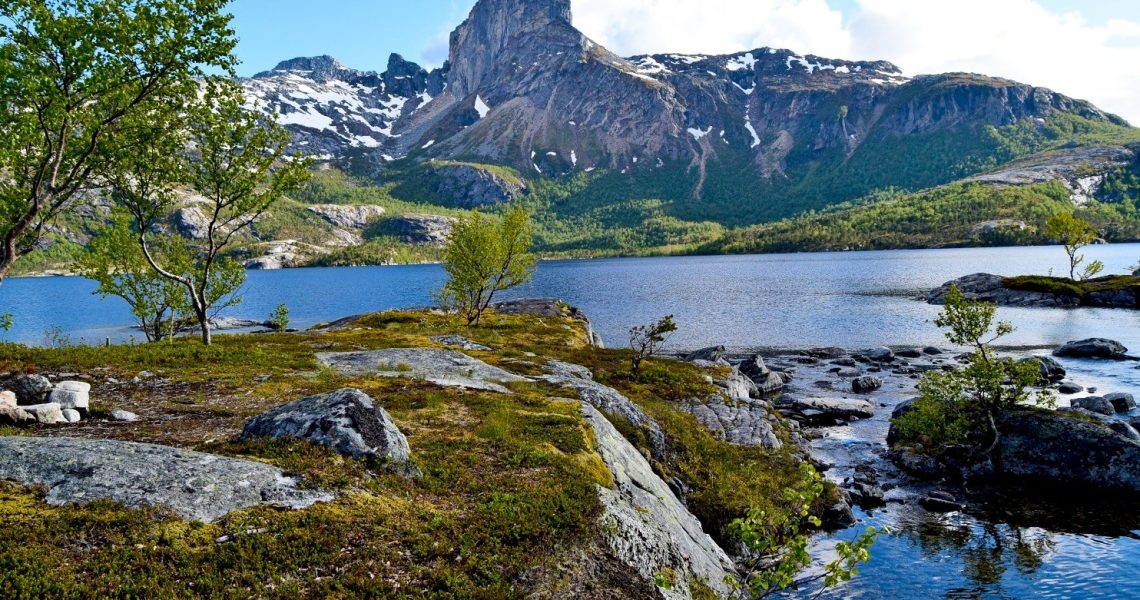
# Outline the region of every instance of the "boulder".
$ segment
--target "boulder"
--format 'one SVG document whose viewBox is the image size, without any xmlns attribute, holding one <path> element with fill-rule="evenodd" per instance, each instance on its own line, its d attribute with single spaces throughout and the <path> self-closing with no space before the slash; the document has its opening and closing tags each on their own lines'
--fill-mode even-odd
<svg viewBox="0 0 1140 600">
<path fill-rule="evenodd" d="M 1113 420 L 1108 423 L 1109 428 L 1128 439 L 1135 441 L 1140 441 L 1140 433 L 1128 423 L 1117 420 Z"/>
<path fill-rule="evenodd" d="M 1016 411 L 1002 416 L 998 423 L 1002 435 L 996 451 L 1006 474 L 1034 480 L 1060 489 L 1065 486 L 1078 485 L 1101 489 L 1113 489 L 1140 492 L 1140 443 L 1114 431 L 1104 424 L 1077 419 L 1059 413 L 1043 411 Z"/>
<path fill-rule="evenodd" d="M 944 284 L 939 288 L 931 291 L 926 298 L 928 303 L 938 305 L 944 304 L 946 295 L 953 286 L 957 286 L 966 299 L 991 302 L 1003 306 L 1044 307 L 1076 307 L 1080 305 L 1080 297 L 1073 295 L 1057 294 L 1008 289 L 1005 285 L 1006 278 L 997 275 L 982 273 L 975 273 Z"/>
<path fill-rule="evenodd" d="M 1069 404 L 1074 408 L 1087 410 L 1094 413 L 1111 416 L 1117 412 L 1112 403 L 1104 397 L 1096 396 L 1091 396 L 1074 399 Z"/>
<path fill-rule="evenodd" d="M 54 425 L 66 422 L 61 406 L 56 403 L 46 403 L 42 404 L 19 407 L 33 416 L 38 423 L 44 425 Z"/>
<path fill-rule="evenodd" d="M 870 360 L 876 362 L 890 362 L 894 360 L 894 353 L 890 348 L 884 347 L 878 347 L 864 352 L 863 355 Z"/>
<path fill-rule="evenodd" d="M 78 410 L 69 408 L 63 410 L 62 413 L 64 419 L 67 423 L 72 424 L 80 422 L 82 419 L 82 415 Z"/>
<path fill-rule="evenodd" d="M 1112 393 L 1104 396 L 1105 399 L 1111 403 L 1117 413 L 1125 413 L 1130 411 L 1137 406 L 1133 395 L 1128 393 Z"/>
<path fill-rule="evenodd" d="M 751 379 L 744 376 L 737 368 L 733 367 L 728 376 L 724 379 L 715 379 L 714 383 L 718 386 L 725 389 L 729 397 L 734 400 L 740 402 L 746 402 L 751 398 L 759 398 L 760 394 L 758 389 Z"/>
<path fill-rule="evenodd" d="M 581 401 L 608 415 L 616 415 L 645 432 L 651 447 L 651 452 L 655 458 L 660 459 L 665 456 L 665 435 L 659 424 L 645 413 L 641 408 L 616 390 L 594 381 L 592 373 L 584 367 L 552 360 L 547 363 L 547 370 L 549 374 L 543 378 L 547 381 L 574 390 Z"/>
<path fill-rule="evenodd" d="M 923 355 L 922 351 L 918 349 L 904 349 L 896 352 L 895 355 L 899 357 L 913 359 L 917 359 L 922 357 Z"/>
<path fill-rule="evenodd" d="M 110 419 L 115 422 L 135 422 L 140 418 L 134 413 L 129 411 L 118 409 L 114 409 L 110 415 Z"/>
<path fill-rule="evenodd" d="M 1058 391 L 1063 394 L 1067 395 L 1071 395 L 1083 392 L 1084 390 L 1083 386 L 1078 385 L 1074 383 L 1068 382 L 1064 382 L 1058 386 Z"/>
<path fill-rule="evenodd" d="M 684 359 L 687 362 L 691 362 L 701 360 L 715 363 L 724 360 L 727 354 L 727 349 L 723 345 L 700 349 L 685 356 Z"/>
<path fill-rule="evenodd" d="M 1054 351 L 1053 356 L 1075 358 L 1095 358 L 1117 360 L 1127 359 L 1127 348 L 1117 341 L 1100 338 L 1091 338 L 1089 339 L 1069 342 Z"/>
<path fill-rule="evenodd" d="M 811 425 L 831 425 L 855 419 L 865 419 L 874 417 L 874 406 L 868 401 L 838 398 L 804 398 L 782 397 L 776 403 L 776 407 L 790 416 Z"/>
<path fill-rule="evenodd" d="M 845 357 L 848 353 L 845 349 L 836 347 L 818 347 L 806 351 L 806 354 L 811 357 L 823 359 L 830 359 Z"/>
<path fill-rule="evenodd" d="M 0 408 L 16 408 L 18 405 L 18 401 L 15 393 L 7 390 L 0 391 Z"/>
<path fill-rule="evenodd" d="M 298 489 L 297 480 L 287 476 L 282 470 L 258 461 L 243 460 L 161 446 L 106 440 L 85 440 L 65 438 L 0 437 L 0 478 L 26 485 L 42 485 L 48 488 L 46 500 L 51 505 L 79 504 L 106 498 L 132 508 L 162 506 L 185 519 L 212 522 L 231 512 L 261 504 L 268 504 L 293 509 L 305 508 L 317 502 L 333 500 L 331 495 L 320 491 Z"/>
<path fill-rule="evenodd" d="M 701 524 L 677 498 L 671 489 L 654 471 L 649 463 L 613 426 L 599 411 L 587 404 L 582 404 L 582 413 L 587 423 L 593 428 L 597 451 L 613 476 L 613 486 L 597 488 L 602 507 L 600 527 L 607 545 L 615 558 L 638 573 L 645 581 L 652 581 L 662 573 L 672 573 L 673 586 L 659 588 L 660 595 L 669 600 L 692 598 L 690 582 L 696 579 L 708 587 L 719 597 L 731 597 L 736 592 L 727 582 L 735 570 L 732 560 L 704 531 Z"/>
<path fill-rule="evenodd" d="M 869 376 L 856 378 L 852 382 L 852 390 L 854 393 L 863 394 L 871 393 L 880 389 L 884 383 L 882 379 Z"/>
<path fill-rule="evenodd" d="M 1051 383 L 1055 383 L 1061 381 L 1066 377 L 1067 373 L 1058 361 L 1051 357 L 1045 356 L 1037 356 L 1027 360 L 1036 360 L 1039 366 L 1042 380 Z"/>
<path fill-rule="evenodd" d="M 22 373 L 14 376 L 3 384 L 6 389 L 14 393 L 19 405 L 35 405 L 45 402 L 48 394 L 52 388 L 52 384 L 46 377 L 36 374 L 26 374 Z"/>
<path fill-rule="evenodd" d="M 940 349 L 936 347 L 925 347 L 922 351 L 924 355 L 935 356 L 942 355 L 944 352 Z"/>
<path fill-rule="evenodd" d="M 780 391 L 786 386 L 790 379 L 785 373 L 773 371 L 767 367 L 762 355 L 756 354 L 743 361 L 738 367 L 740 373 L 752 381 L 761 396 L 770 396 Z"/>
<path fill-rule="evenodd" d="M 81 412 L 85 412 L 89 410 L 89 394 L 91 387 L 89 383 L 74 381 L 63 381 L 55 385 L 49 396 L 49 402 L 59 403 L 63 409 L 73 409 Z"/>
<path fill-rule="evenodd" d="M 393 348 L 373 351 L 341 353 L 319 353 L 317 357 L 319 362 L 343 374 L 354 376 L 406 377 L 423 380 L 442 386 L 490 391 L 507 394 L 511 393 L 501 383 L 530 381 L 528 379 L 496 367 L 457 351 L 425 348 Z"/>
<path fill-rule="evenodd" d="M 292 438 L 306 440 L 333 448 L 339 453 L 355 457 L 381 460 L 398 472 L 413 476 L 417 471 L 411 461 L 410 449 L 406 438 L 394 423 L 389 414 L 370 397 L 357 389 L 342 389 L 337 391 L 308 397 L 269 411 L 250 420 L 241 434 L 241 440 L 260 438 Z"/>
</svg>

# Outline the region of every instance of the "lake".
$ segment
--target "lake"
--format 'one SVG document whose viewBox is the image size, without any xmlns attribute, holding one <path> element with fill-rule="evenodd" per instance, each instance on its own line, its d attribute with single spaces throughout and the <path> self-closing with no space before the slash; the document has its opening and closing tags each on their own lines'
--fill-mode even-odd
<svg viewBox="0 0 1140 600">
<path fill-rule="evenodd" d="M 931 322 L 939 310 L 915 298 L 948 280 L 979 271 L 1008 275 L 1065 272 L 1065 255 L 1058 247 L 1034 247 L 750 256 L 657 258 L 542 262 L 531 284 L 503 297 L 559 297 L 585 310 L 609 346 L 624 346 L 628 328 L 672 313 L 680 328 L 672 344 L 688 349 L 717 344 L 741 347 L 802 348 L 827 345 L 859 349 L 884 345 L 947 345 Z M 1133 575 L 1140 570 L 1140 520 L 1130 511 L 1103 510 L 1101 520 L 1057 519 L 1057 510 L 1028 510 L 1024 501 L 989 516 L 934 515 L 908 505 L 892 505 L 874 514 L 861 513 L 859 526 L 819 543 L 848 537 L 869 524 L 888 525 L 894 533 L 880 540 L 860 578 L 827 597 L 890 598 L 1114 598 L 1133 595 Z M 389 308 L 426 305 L 445 277 L 440 266 L 421 266 L 293 270 L 250 273 L 242 304 L 225 315 L 262 320 L 281 302 L 289 306 L 294 326 L 303 327 L 349 315 Z M 132 319 L 123 302 L 92 297 L 93 283 L 77 278 L 12 279 L 0 287 L 0 312 L 12 311 L 16 324 L 5 340 L 40 345 L 53 336 L 89 343 L 142 337 L 130 329 Z M 1054 346 L 1073 339 L 1108 336 L 1140 351 L 1140 311 L 1082 309 L 1070 310 L 1002 308 L 998 315 L 1019 327 L 1007 343 L 1027 349 Z M 1140 373 L 1133 364 L 1064 361 L 1074 381 L 1106 391 L 1140 392 Z M 1122 273 L 1140 259 L 1140 244 L 1089 247 L 1088 258 L 1104 260 L 1108 273 Z M 884 427 L 872 422 L 850 429 Z M 1073 508 L 1074 513 L 1088 512 L 1086 506 Z"/>
<path fill-rule="evenodd" d="M 797 348 L 826 345 L 856 348 L 883 345 L 925 345 L 945 342 L 931 322 L 939 309 L 914 299 L 928 290 L 958 276 L 982 271 L 1004 275 L 1035 274 L 1066 271 L 1066 256 L 1058 247 L 931 250 L 743 256 L 685 257 L 542 262 L 532 283 L 503 297 L 559 297 L 585 310 L 609 345 L 625 345 L 629 328 L 672 313 L 680 328 L 672 343 L 682 348 L 720 344 L 745 347 Z M 439 265 L 253 271 L 243 291 L 244 303 L 224 315 L 262 320 L 281 302 L 290 308 L 293 326 L 306 327 L 345 316 L 389 308 L 427 305 L 446 277 Z M 117 299 L 102 300 L 90 294 L 95 285 L 79 277 L 12 279 L 0 286 L 0 312 L 12 312 L 16 323 L 6 340 L 30 344 L 44 344 L 49 329 L 55 328 L 74 342 L 101 343 L 106 337 L 118 342 L 141 337 L 125 304 Z M 1056 345 L 1072 339 L 1104 336 L 1140 349 L 1140 312 L 1086 309 L 1054 310 L 1005 308 L 999 314 L 1019 327 L 1007 343 L 1023 346 Z M 1140 259 L 1140 244 L 1091 247 L 1087 256 L 1104 261 L 1109 273 L 1121 273 Z"/>
</svg>

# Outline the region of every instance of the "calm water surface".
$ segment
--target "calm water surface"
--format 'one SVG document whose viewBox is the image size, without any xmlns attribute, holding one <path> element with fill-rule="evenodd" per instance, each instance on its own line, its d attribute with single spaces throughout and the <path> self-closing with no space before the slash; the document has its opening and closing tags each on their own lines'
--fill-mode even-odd
<svg viewBox="0 0 1140 600">
<path fill-rule="evenodd" d="M 823 345 L 862 348 L 883 345 L 946 345 L 931 321 L 939 310 L 914 298 L 950 279 L 980 271 L 1006 275 L 1063 272 L 1065 256 L 1058 247 L 716 257 L 625 259 L 542 263 L 532 283 L 506 297 L 560 297 L 585 310 L 610 346 L 624 345 L 627 328 L 673 313 L 681 329 L 672 342 L 682 348 L 715 344 L 754 347 L 799 348 Z M 1028 512 L 1021 501 L 1007 511 L 981 517 L 933 515 L 909 506 L 893 505 L 875 514 L 862 513 L 859 526 L 886 524 L 895 532 L 877 544 L 859 580 L 831 594 L 835 598 L 1135 598 L 1135 574 L 1140 571 L 1140 520 L 1133 510 L 1100 509 L 1104 523 L 1073 522 L 1055 509 Z M 289 305 L 294 325 L 303 327 L 349 315 L 389 308 L 426 305 L 445 277 L 439 266 L 313 269 L 250 273 L 242 304 L 226 315 L 263 320 L 280 302 Z M 0 286 L 0 312 L 12 311 L 17 323 L 5 340 L 43 345 L 52 327 L 75 342 L 100 343 L 105 337 L 120 341 L 132 338 L 131 316 L 122 302 L 92 297 L 93 284 L 78 278 L 13 279 Z M 1003 308 L 999 314 L 1019 327 L 1008 343 L 1025 347 L 1050 346 L 1085 337 L 1110 337 L 1140 351 L 1140 311 L 1019 309 Z M 1140 372 L 1133 365 L 1070 361 L 1065 364 L 1079 384 L 1140 394 Z M 1121 273 L 1140 259 L 1140 245 L 1114 245 L 1089 248 L 1088 257 L 1105 261 L 1108 273 Z M 1077 506 L 1071 514 L 1090 512 L 1088 507 Z"/>
</svg>

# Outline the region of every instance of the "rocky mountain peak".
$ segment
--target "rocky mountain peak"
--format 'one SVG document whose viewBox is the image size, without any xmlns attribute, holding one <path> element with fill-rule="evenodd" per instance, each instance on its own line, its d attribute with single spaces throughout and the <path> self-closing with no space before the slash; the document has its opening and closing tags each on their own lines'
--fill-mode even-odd
<svg viewBox="0 0 1140 600">
<path fill-rule="evenodd" d="M 359 76 L 360 72 L 347 67 L 332 56 L 324 55 L 315 57 L 300 57 L 280 62 L 274 69 L 255 75 L 255 78 L 263 78 L 277 74 L 290 72 L 300 74 L 312 80 L 322 82 L 337 79 L 345 80 Z"/>
</svg>

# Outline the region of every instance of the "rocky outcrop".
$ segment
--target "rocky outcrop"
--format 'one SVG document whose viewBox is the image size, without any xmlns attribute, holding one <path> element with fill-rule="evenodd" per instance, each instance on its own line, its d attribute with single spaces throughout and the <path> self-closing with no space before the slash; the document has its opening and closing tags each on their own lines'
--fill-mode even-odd
<svg viewBox="0 0 1140 600">
<path fill-rule="evenodd" d="M 406 438 L 393 421 L 389 414 L 370 397 L 357 389 L 343 389 L 337 391 L 308 397 L 267 412 L 250 420 L 241 434 L 242 441 L 257 438 L 296 438 L 331 447 L 340 453 L 358 458 L 369 458 L 383 462 L 393 470 L 410 475 L 419 473 L 411 461 L 411 452 Z"/>
<path fill-rule="evenodd" d="M 456 218 L 431 215 L 423 215 L 412 214 L 387 218 L 378 222 L 374 232 L 379 235 L 386 235 L 394 237 L 407 244 L 418 245 L 443 246 L 446 242 L 456 221 Z"/>
<path fill-rule="evenodd" d="M 473 351 L 490 351 L 491 348 L 481 344 L 476 343 L 464 337 L 455 335 L 449 335 L 445 336 L 435 336 L 430 339 L 443 345 L 454 347 L 464 350 Z"/>
<path fill-rule="evenodd" d="M 776 394 L 786 386 L 790 379 L 787 374 L 769 369 L 761 355 L 757 354 L 746 359 L 737 367 L 742 374 L 751 380 L 760 396 L 766 397 Z"/>
<path fill-rule="evenodd" d="M 681 404 L 680 408 L 693 415 L 702 425 L 719 438 L 733 445 L 777 449 L 783 445 L 776 433 L 774 424 L 778 421 L 770 405 L 762 400 L 748 399 L 739 400 L 727 397 L 723 394 L 714 394 L 704 399 L 693 399 Z"/>
<path fill-rule="evenodd" d="M 510 394 L 509 390 L 501 384 L 511 382 L 523 382 L 529 379 L 496 367 L 457 351 L 425 348 L 395 348 L 364 352 L 334 353 L 320 353 L 316 356 L 321 363 L 347 375 L 356 376 L 405 377 L 424 380 L 441 386 L 481 390 Z"/>
<path fill-rule="evenodd" d="M 599 334 L 594 330 L 591 322 L 586 314 L 578 308 L 555 298 L 529 298 L 499 302 L 492 305 L 496 313 L 506 315 L 526 315 L 552 318 L 567 317 L 578 321 L 584 326 L 589 343 L 596 348 L 605 348 L 604 342 Z"/>
<path fill-rule="evenodd" d="M 701 524 L 676 497 L 665 482 L 660 479 L 646 460 L 609 422 L 601 413 L 588 404 L 582 404 L 582 414 L 593 430 L 597 451 L 615 479 L 612 487 L 598 487 L 602 508 L 601 527 L 608 546 L 616 558 L 634 570 L 647 581 L 653 581 L 664 573 L 671 573 L 672 586 L 658 588 L 662 596 L 671 599 L 693 598 L 689 583 L 693 579 L 699 580 L 722 597 L 733 596 L 733 591 L 725 581 L 731 575 L 735 575 L 732 561 L 702 528 Z"/>
<path fill-rule="evenodd" d="M 375 205 L 351 205 L 331 204 L 307 205 L 307 210 L 319 216 L 333 226 L 350 229 L 364 229 L 383 216 L 386 212 L 383 207 Z"/>
<path fill-rule="evenodd" d="M 462 164 L 446 164 L 434 168 L 435 173 L 439 180 L 436 190 L 440 200 L 445 205 L 466 208 L 476 208 L 512 202 L 526 195 L 529 191 L 525 182 L 517 177 L 508 177 L 476 165 Z"/>
<path fill-rule="evenodd" d="M 867 401 L 841 398 L 801 398 L 784 396 L 775 402 L 775 407 L 787 417 L 811 426 L 832 425 L 858 419 L 867 419 L 874 416 L 874 405 Z"/>
<path fill-rule="evenodd" d="M 1090 358 L 1116 360 L 1128 360 L 1128 349 L 1120 343 L 1113 340 L 1098 338 L 1090 338 L 1090 339 L 1068 342 L 1053 352 L 1054 356 L 1073 358 Z"/>
<path fill-rule="evenodd" d="M 1102 424 L 1073 418 L 1059 413 L 1018 411 L 1004 415 L 998 423 L 1002 434 L 997 451 L 1005 475 L 1023 477 L 1056 487 L 1073 485 L 1140 492 L 1140 443 L 1116 432 Z"/>
<path fill-rule="evenodd" d="M 546 365 L 547 375 L 545 380 L 574 390 L 581 401 L 610 416 L 621 418 L 634 427 L 644 431 L 651 447 L 652 454 L 659 459 L 665 455 L 665 435 L 659 424 L 645 413 L 640 407 L 616 390 L 593 380 L 593 375 L 587 368 L 551 359 Z"/>
<path fill-rule="evenodd" d="M 28 485 L 42 485 L 48 487 L 47 502 L 54 505 L 85 503 L 101 499 L 109 499 L 131 508 L 164 507 L 187 519 L 211 522 L 235 511 L 262 504 L 298 509 L 332 499 L 331 495 L 318 491 L 298 489 L 296 481 L 277 468 L 260 462 L 236 459 L 160 446 L 107 440 L 85 440 L 60 438 L 0 437 L 0 478 Z"/>
<path fill-rule="evenodd" d="M 957 286 L 966 299 L 990 302 L 1003 306 L 1037 307 L 1056 308 L 1081 306 L 1081 299 L 1075 295 L 1055 294 L 1006 288 L 1006 277 L 978 272 L 947 283 L 929 293 L 926 298 L 928 303 L 938 305 L 944 304 L 946 295 L 953 286 Z"/>
</svg>

